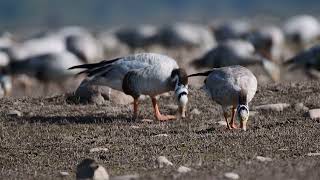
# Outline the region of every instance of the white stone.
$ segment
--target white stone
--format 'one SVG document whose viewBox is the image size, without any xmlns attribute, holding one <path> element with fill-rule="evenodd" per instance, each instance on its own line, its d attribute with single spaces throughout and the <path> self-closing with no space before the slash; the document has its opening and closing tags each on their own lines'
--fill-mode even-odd
<svg viewBox="0 0 320 180">
<path fill-rule="evenodd" d="M 199 115 L 201 112 L 196 108 L 195 108 L 189 113 L 192 114 Z"/>
<path fill-rule="evenodd" d="M 257 110 L 267 110 L 276 111 L 280 112 L 289 107 L 290 107 L 290 104 L 284 103 L 279 103 L 275 104 L 269 104 L 256 106 L 252 109 Z"/>
<path fill-rule="evenodd" d="M 228 172 L 224 174 L 225 177 L 229 179 L 236 180 L 240 178 L 241 177 L 237 174 L 232 172 Z"/>
<path fill-rule="evenodd" d="M 151 119 L 142 119 L 141 122 L 143 122 L 150 123 L 154 121 Z"/>
<path fill-rule="evenodd" d="M 184 166 L 180 166 L 177 171 L 180 173 L 187 173 L 191 171 L 191 169 L 189 168 Z"/>
<path fill-rule="evenodd" d="M 68 172 L 62 171 L 58 173 L 62 176 L 69 176 L 70 174 Z"/>
<path fill-rule="evenodd" d="M 131 129 L 139 129 L 141 127 L 133 125 L 129 127 L 133 128 Z"/>
<path fill-rule="evenodd" d="M 320 156 L 320 152 L 316 152 L 318 153 L 308 153 L 307 156 Z"/>
<path fill-rule="evenodd" d="M 21 117 L 22 115 L 22 113 L 20 111 L 16 110 L 10 110 L 7 115 L 9 116 L 16 117 Z"/>
<path fill-rule="evenodd" d="M 170 104 L 172 105 L 168 105 L 167 108 L 173 111 L 177 111 L 178 109 L 178 105 L 176 105 Z"/>
<path fill-rule="evenodd" d="M 173 163 L 168 160 L 165 156 L 159 156 L 157 159 L 157 161 L 160 169 L 161 168 L 162 168 L 166 166 L 173 166 Z"/>
<path fill-rule="evenodd" d="M 156 135 L 152 136 L 154 137 L 168 137 L 170 135 L 166 134 L 158 134 Z"/>
<path fill-rule="evenodd" d="M 316 119 L 320 119 L 320 109 L 313 109 L 309 110 L 309 115 L 311 119 L 315 120 Z"/>
<path fill-rule="evenodd" d="M 219 121 L 217 122 L 219 126 L 227 126 L 227 125 L 226 121 Z"/>
<path fill-rule="evenodd" d="M 90 149 L 90 153 L 97 152 L 108 152 L 108 149 L 103 147 L 98 147 Z"/>
<path fill-rule="evenodd" d="M 267 162 L 272 161 L 272 159 L 268 157 L 258 156 L 255 158 L 259 161 L 263 162 Z"/>
</svg>

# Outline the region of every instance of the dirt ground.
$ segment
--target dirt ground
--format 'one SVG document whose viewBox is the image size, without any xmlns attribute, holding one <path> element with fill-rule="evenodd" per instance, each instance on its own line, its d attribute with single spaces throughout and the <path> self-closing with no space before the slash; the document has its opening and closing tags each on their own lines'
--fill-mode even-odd
<svg viewBox="0 0 320 180">
<path fill-rule="evenodd" d="M 258 105 L 272 103 L 289 103 L 293 106 L 281 112 L 267 111 L 256 111 L 250 118 L 247 131 L 229 130 L 217 123 L 223 120 L 220 106 L 209 100 L 206 94 L 197 88 L 191 87 L 190 92 L 187 119 L 161 123 L 156 121 L 150 122 L 144 122 L 140 119 L 154 119 L 149 98 L 142 101 L 140 110 L 142 118 L 135 121 L 131 120 L 131 106 L 107 103 L 103 105 L 77 105 L 68 103 L 64 95 L 42 98 L 43 97 L 32 98 L 28 97 L 0 99 L 0 179 L 60 179 L 59 171 L 67 171 L 70 175 L 63 179 L 74 179 L 76 166 L 83 158 L 93 158 L 103 165 L 108 171 L 111 176 L 131 174 L 137 174 L 143 179 L 225 179 L 224 172 L 234 172 L 240 175 L 240 179 L 279 179 L 283 180 L 304 179 L 320 179 L 320 156 L 307 156 L 308 152 L 320 152 L 320 121 L 311 120 L 306 113 L 298 111 L 293 108 L 296 103 L 302 103 L 310 108 L 320 108 L 320 83 L 316 81 L 299 82 L 283 82 L 279 84 L 267 84 L 260 86 L 256 95 L 250 105 L 252 109 Z M 171 97 L 160 97 L 160 107 L 162 112 L 168 114 L 174 113 L 171 107 L 175 100 Z M 156 158 L 161 155 L 167 157 L 174 165 L 173 167 L 157 168 Z M 191 172 L 184 174 L 179 174 L 176 169 L 182 165 L 191 168 Z M 262 156 L 272 158 L 271 162 L 259 162 L 255 156 Z M 8 114 L 9 110 L 19 110 L 22 114 L 19 118 Z M 89 153 L 90 148 L 103 147 L 108 151 Z M 189 113 L 195 108 L 199 110 L 200 114 Z M 167 137 L 158 137 L 157 134 L 167 134 Z"/>
</svg>

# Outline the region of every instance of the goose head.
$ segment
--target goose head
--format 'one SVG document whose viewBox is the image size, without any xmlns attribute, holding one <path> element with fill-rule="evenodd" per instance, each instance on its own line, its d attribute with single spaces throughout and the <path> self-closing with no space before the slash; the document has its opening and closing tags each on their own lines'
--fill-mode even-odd
<svg viewBox="0 0 320 180">
<path fill-rule="evenodd" d="M 246 125 L 249 118 L 249 109 L 247 105 L 239 105 L 237 108 L 237 112 L 238 118 L 240 121 L 240 128 L 245 131 L 246 131 Z"/>
<path fill-rule="evenodd" d="M 171 77 L 172 81 L 175 85 L 175 96 L 178 103 L 179 108 L 179 112 L 178 113 L 182 116 L 180 117 L 185 118 L 186 114 L 186 108 L 188 101 L 188 77 L 186 72 L 184 69 L 178 68 L 180 69 L 174 69 L 172 72 Z"/>
</svg>

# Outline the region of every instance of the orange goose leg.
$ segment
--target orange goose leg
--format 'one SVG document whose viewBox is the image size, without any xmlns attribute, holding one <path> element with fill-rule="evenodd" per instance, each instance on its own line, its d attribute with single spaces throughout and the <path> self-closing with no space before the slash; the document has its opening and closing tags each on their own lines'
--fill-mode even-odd
<svg viewBox="0 0 320 180">
<path fill-rule="evenodd" d="M 235 117 L 236 108 L 234 107 L 232 107 L 232 115 L 231 120 L 229 125 L 231 126 L 228 126 L 232 129 L 236 129 L 239 127 L 236 126 L 234 121 Z"/>
<path fill-rule="evenodd" d="M 135 120 L 138 116 L 138 98 L 134 98 L 133 106 L 134 114 L 134 118 Z"/>
<path fill-rule="evenodd" d="M 155 118 L 160 121 L 164 121 L 177 119 L 176 118 L 176 117 L 172 115 L 161 115 L 161 113 L 160 113 L 156 98 L 155 97 L 151 97 L 154 111 L 155 115 Z"/>
</svg>

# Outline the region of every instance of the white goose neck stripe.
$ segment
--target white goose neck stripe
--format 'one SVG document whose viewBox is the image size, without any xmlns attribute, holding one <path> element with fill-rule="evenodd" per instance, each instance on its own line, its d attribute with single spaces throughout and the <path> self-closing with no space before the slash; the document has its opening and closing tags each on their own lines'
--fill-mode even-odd
<svg viewBox="0 0 320 180">
<path fill-rule="evenodd" d="M 246 105 L 238 105 L 237 110 L 238 114 L 240 111 L 240 110 L 244 108 L 245 109 L 249 112 L 249 107 Z"/>
</svg>

